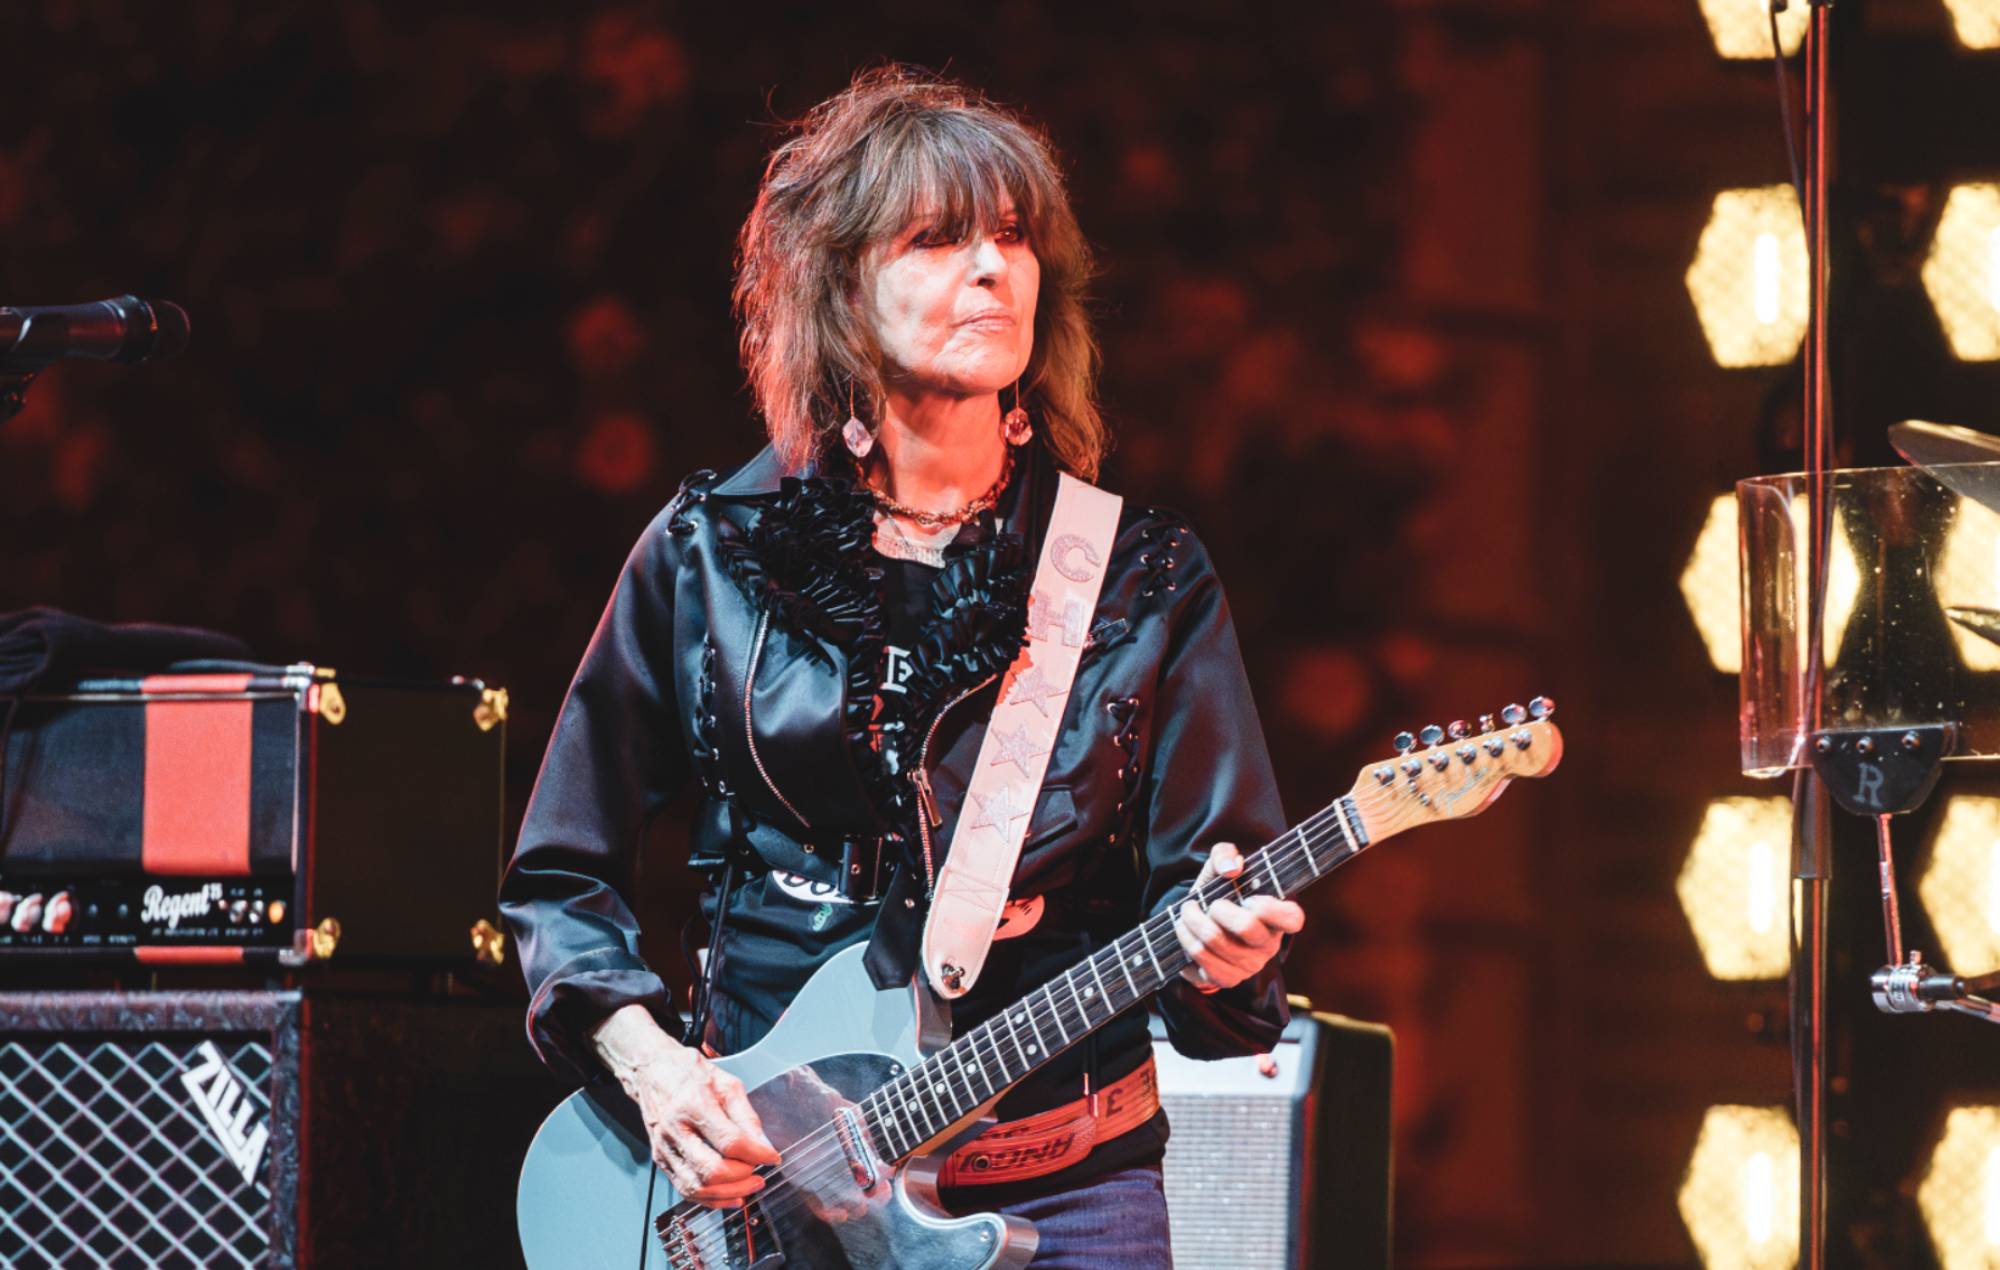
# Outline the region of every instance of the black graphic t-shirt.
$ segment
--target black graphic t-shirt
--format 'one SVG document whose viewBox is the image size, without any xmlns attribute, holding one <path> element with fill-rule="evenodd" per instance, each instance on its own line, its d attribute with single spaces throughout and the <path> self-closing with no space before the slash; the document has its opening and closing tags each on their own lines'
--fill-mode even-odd
<svg viewBox="0 0 2000 1270">
<path fill-rule="evenodd" d="M 932 586 L 941 570 L 918 562 L 900 559 L 885 559 L 883 580 L 885 643 L 883 663 L 878 684 L 878 715 L 880 694 L 902 693 L 910 671 L 910 655 L 931 612 Z M 882 752 L 891 772 L 898 773 L 900 761 L 897 744 L 884 744 Z"/>
</svg>

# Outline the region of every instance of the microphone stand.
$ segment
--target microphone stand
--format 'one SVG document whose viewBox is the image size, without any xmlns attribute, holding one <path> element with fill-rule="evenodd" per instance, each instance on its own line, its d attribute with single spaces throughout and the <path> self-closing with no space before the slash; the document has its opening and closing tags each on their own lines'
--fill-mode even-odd
<svg viewBox="0 0 2000 1270">
<path fill-rule="evenodd" d="M 1823 644 L 1831 513 L 1827 487 L 1833 452 L 1828 343 L 1829 321 L 1830 45 L 1832 0 L 1808 0 L 1812 13 L 1805 44 L 1806 143 L 1804 205 L 1810 267 L 1810 317 L 1804 356 L 1803 439 L 1809 510 L 1808 576 L 1810 633 L 1805 645 L 1808 661 L 1804 702 L 1806 730 L 1817 732 L 1822 725 Z M 1809 765 L 1795 776 L 1791 1004 L 1795 1117 L 1800 1139 L 1800 1266 L 1805 1270 L 1824 1270 L 1826 1224 L 1826 976 L 1827 890 L 1831 872 L 1831 806 L 1824 779 Z"/>
</svg>

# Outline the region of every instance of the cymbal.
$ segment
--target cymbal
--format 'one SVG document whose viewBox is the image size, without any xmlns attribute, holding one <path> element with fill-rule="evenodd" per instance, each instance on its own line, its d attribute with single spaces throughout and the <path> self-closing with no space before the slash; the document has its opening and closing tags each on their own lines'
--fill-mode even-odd
<svg viewBox="0 0 2000 1270">
<path fill-rule="evenodd" d="M 2000 464 L 2000 438 L 1962 426 L 1913 421 L 1890 425 L 1887 434 L 1892 445 L 1905 460 L 1933 475 L 1939 482 L 1960 495 L 2000 513 L 2000 466 L 1983 466 Z"/>
<path fill-rule="evenodd" d="M 1950 620 L 1995 644 L 2000 644 L 2000 610 L 1980 607 L 1960 606 L 1948 606 L 1945 610 Z"/>
</svg>

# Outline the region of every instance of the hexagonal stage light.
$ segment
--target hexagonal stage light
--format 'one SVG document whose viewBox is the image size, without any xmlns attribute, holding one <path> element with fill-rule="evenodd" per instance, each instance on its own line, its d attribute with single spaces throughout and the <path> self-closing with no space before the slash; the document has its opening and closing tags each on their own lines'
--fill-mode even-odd
<svg viewBox="0 0 2000 1270">
<path fill-rule="evenodd" d="M 1928 863 L 1919 884 L 1919 896 L 1943 945 L 1943 962 L 1960 975 L 1982 975 L 2000 968 L 2000 797 L 1955 794 L 1950 796 L 1932 834 Z"/>
<path fill-rule="evenodd" d="M 1961 500 L 1934 570 L 1933 586 L 1940 602 L 1947 606 L 2000 607 L 2000 515 L 1971 499 Z M 1984 671 L 2000 669 L 2000 646 L 1954 623 L 1950 625 L 1960 659 L 1971 669 Z"/>
<path fill-rule="evenodd" d="M 1952 18 L 1955 31 L 1960 42 L 1970 49 L 1985 50 L 2000 48 L 2000 0 L 1944 0 Z"/>
<path fill-rule="evenodd" d="M 1782 979 L 1789 970 L 1789 921 L 1791 805 L 1784 797 L 1728 797 L 1711 801 L 1676 884 L 1676 891 L 1710 975 L 1726 980 Z"/>
<path fill-rule="evenodd" d="M 1712 1270 L 1791 1270 L 1798 1260 L 1799 1213 L 1798 1136 L 1788 1113 L 1779 1108 L 1733 1105 L 1709 1107 L 1678 1198 L 1679 1211 L 1705 1266 Z"/>
<path fill-rule="evenodd" d="M 1949 193 L 1933 244 L 1922 270 L 1922 278 L 1955 356 L 1964 361 L 2000 360 L 2000 184 L 1984 183 L 1955 186 Z"/>
<path fill-rule="evenodd" d="M 1918 1203 L 1942 1270 L 1985 1270 L 2000 1263 L 2000 1106 L 1969 1106 L 1954 1108 L 1947 1117 L 1945 1130 L 1918 1191 Z"/>
<path fill-rule="evenodd" d="M 1738 516 L 1735 496 L 1725 493 L 1714 498 L 1679 580 L 1680 590 L 1716 670 L 1735 675 L 1741 668 L 1741 602 L 1738 569 Z"/>
<path fill-rule="evenodd" d="M 1714 498 L 1679 580 L 1681 593 L 1715 667 L 1727 675 L 1740 672 L 1742 651 L 1737 506 L 1733 493 Z M 1824 648 L 1837 649 L 1859 594 L 1860 571 L 1844 534 L 1834 533 L 1829 568 Z M 1804 498 L 1795 498 L 1790 508 L 1793 541 L 1803 545 L 1808 539 L 1808 512 Z"/>
<path fill-rule="evenodd" d="M 1718 51 L 1723 57 L 1735 59 L 1769 58 L 1772 53 L 1769 20 L 1770 0 L 1700 0 L 1700 7 Z M 1809 24 L 1810 8 L 1803 0 L 1794 0 L 1786 11 L 1777 16 L 1780 48 L 1787 57 L 1797 53 Z"/>
<path fill-rule="evenodd" d="M 1718 192 L 1685 281 L 1713 357 L 1723 367 L 1782 365 L 1796 356 L 1809 322 L 1809 267 L 1807 246 L 1797 198 L 1789 184 Z"/>
</svg>

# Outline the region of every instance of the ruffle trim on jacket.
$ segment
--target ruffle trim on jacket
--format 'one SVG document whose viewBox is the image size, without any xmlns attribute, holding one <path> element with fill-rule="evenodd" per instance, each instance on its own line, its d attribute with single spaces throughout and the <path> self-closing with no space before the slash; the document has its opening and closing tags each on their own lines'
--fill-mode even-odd
<svg viewBox="0 0 2000 1270">
<path fill-rule="evenodd" d="M 948 547 L 944 566 L 931 585 L 931 612 L 912 651 L 903 693 L 885 696 L 881 725 L 902 725 L 887 731 L 898 747 L 898 770 L 911 771 L 919 761 L 924 735 L 937 715 L 957 697 L 1006 670 L 1023 646 L 1027 627 L 1029 576 L 1023 539 L 1016 534 L 993 533 L 979 543 L 954 552 Z"/>
<path fill-rule="evenodd" d="M 760 606 L 768 608 L 774 621 L 798 633 L 814 636 L 841 650 L 847 665 L 841 728 L 852 759 L 878 815 L 893 804 L 895 781 L 882 757 L 870 743 L 875 683 L 885 650 L 884 622 L 880 595 L 882 570 L 872 549 L 872 498 L 843 481 L 788 477 L 741 537 L 722 543 L 722 564 Z"/>
<path fill-rule="evenodd" d="M 948 703 L 1010 665 L 1025 639 L 1030 568 L 1021 536 L 994 532 L 973 545 L 954 544 L 932 586 L 932 609 L 911 656 L 902 694 L 882 694 L 881 715 L 875 714 L 886 641 L 880 559 L 873 550 L 874 504 L 868 493 L 843 480 L 787 477 L 743 534 L 722 544 L 723 565 L 757 603 L 794 632 L 813 635 L 840 650 L 847 662 L 842 728 L 852 761 L 879 819 L 906 839 L 914 841 L 917 810 L 912 786 L 893 773 L 911 771 L 932 720 Z"/>
</svg>

